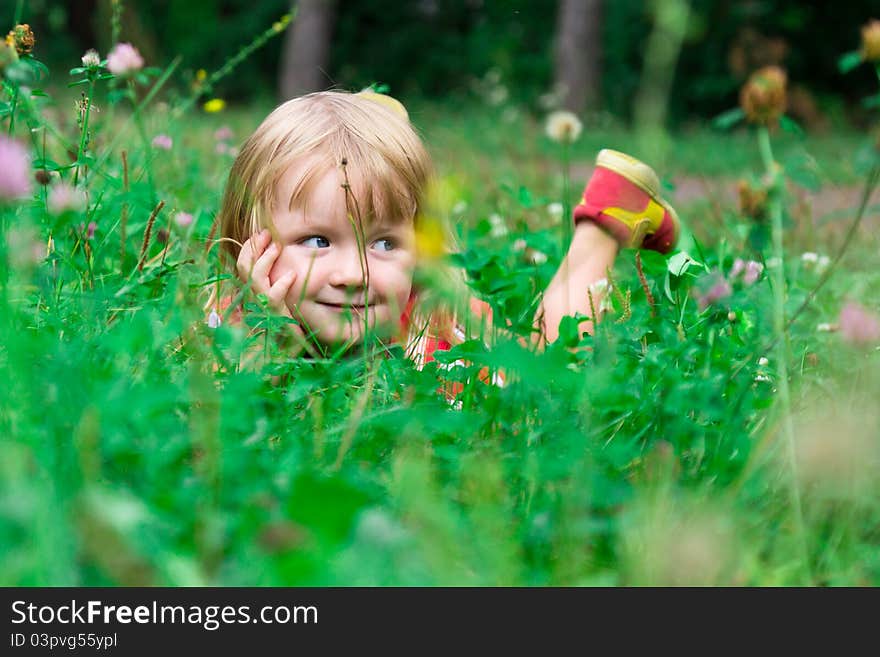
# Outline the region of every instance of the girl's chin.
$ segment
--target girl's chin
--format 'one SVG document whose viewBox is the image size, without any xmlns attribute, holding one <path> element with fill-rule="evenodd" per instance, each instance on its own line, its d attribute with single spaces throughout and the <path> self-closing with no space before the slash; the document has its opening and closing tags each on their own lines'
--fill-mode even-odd
<svg viewBox="0 0 880 657">
<path fill-rule="evenodd" d="M 347 343 L 352 345 L 363 344 L 366 335 L 386 340 L 394 334 L 394 327 L 387 321 L 378 322 L 372 316 L 369 321 L 369 326 L 365 329 L 363 319 L 354 319 L 350 322 L 326 323 L 315 331 L 315 339 L 322 344 L 330 346 L 340 346 Z"/>
</svg>

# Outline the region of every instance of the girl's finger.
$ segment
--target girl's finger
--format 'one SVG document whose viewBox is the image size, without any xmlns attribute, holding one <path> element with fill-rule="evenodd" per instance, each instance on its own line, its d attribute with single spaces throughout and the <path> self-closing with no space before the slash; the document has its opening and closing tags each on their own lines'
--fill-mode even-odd
<svg viewBox="0 0 880 657">
<path fill-rule="evenodd" d="M 286 305 L 285 300 L 292 286 L 296 279 L 296 271 L 290 270 L 277 279 L 267 293 L 267 297 L 270 303 L 278 310 L 284 314 L 290 316 L 290 312 Z"/>
<path fill-rule="evenodd" d="M 264 252 L 270 240 L 270 232 L 266 229 L 264 229 L 253 235 L 244 243 L 239 254 L 236 265 L 239 272 L 244 278 L 248 277 L 252 268 L 256 261 Z"/>
<path fill-rule="evenodd" d="M 270 285 L 268 274 L 280 254 L 281 249 L 277 243 L 272 242 L 257 258 L 253 265 L 251 272 L 251 277 L 258 286 L 268 289 Z"/>
<path fill-rule="evenodd" d="M 236 264 L 236 269 L 241 279 L 246 281 L 248 279 L 253 262 L 254 254 L 252 240 L 248 238 L 242 246 Z"/>
</svg>

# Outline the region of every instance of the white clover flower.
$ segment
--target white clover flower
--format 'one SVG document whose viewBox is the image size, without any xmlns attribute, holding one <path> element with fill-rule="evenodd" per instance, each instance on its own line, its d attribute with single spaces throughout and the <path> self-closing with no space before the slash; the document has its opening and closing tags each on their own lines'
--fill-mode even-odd
<svg viewBox="0 0 880 657">
<path fill-rule="evenodd" d="M 762 373 L 758 373 L 754 378 L 754 381 L 761 382 L 770 382 L 771 378 L 767 375 Z"/>
<path fill-rule="evenodd" d="M 100 57 L 98 53 L 95 49 L 89 49 L 84 54 L 81 59 L 83 67 L 90 68 L 96 67 L 100 65 Z"/>
<path fill-rule="evenodd" d="M 529 259 L 532 264 L 539 265 L 546 263 L 548 258 L 546 254 L 538 250 L 534 250 L 530 255 Z"/>
<path fill-rule="evenodd" d="M 527 246 L 527 242 L 521 238 L 514 241 L 513 245 L 513 249 L 515 252 L 524 251 Z"/>
<path fill-rule="evenodd" d="M 817 271 L 821 273 L 830 265 L 830 260 L 829 256 L 825 255 L 820 255 L 816 263 L 816 267 Z"/>
<path fill-rule="evenodd" d="M 494 237 L 505 237 L 508 233 L 508 229 L 504 220 L 499 214 L 491 214 L 488 219 L 491 226 L 490 235 Z"/>
<path fill-rule="evenodd" d="M 548 204 L 547 209 L 548 214 L 554 219 L 557 220 L 561 219 L 564 209 L 562 203 L 555 202 Z"/>
<path fill-rule="evenodd" d="M 496 68 L 492 68 L 487 71 L 484 77 L 485 82 L 490 85 L 497 85 L 500 83 L 502 75 L 500 69 Z"/>
<path fill-rule="evenodd" d="M 761 366 L 766 366 L 769 364 L 769 360 L 765 357 L 761 357 L 758 361 L 758 365 Z"/>
<path fill-rule="evenodd" d="M 504 85 L 500 85 L 492 88 L 487 95 L 487 100 L 491 106 L 499 106 L 508 100 L 509 96 L 509 91 Z"/>
<path fill-rule="evenodd" d="M 806 265 L 813 265 L 817 263 L 819 259 L 818 254 L 814 252 L 804 252 L 801 256 L 802 262 Z"/>
<path fill-rule="evenodd" d="M 551 113 L 548 117 L 545 128 L 547 134 L 549 138 L 559 143 L 572 143 L 578 139 L 581 133 L 583 127 L 579 118 L 571 112 L 562 110 Z"/>
<path fill-rule="evenodd" d="M 502 113 L 501 118 L 502 122 L 509 124 L 514 123 L 519 117 L 519 110 L 513 106 L 508 106 Z"/>
</svg>

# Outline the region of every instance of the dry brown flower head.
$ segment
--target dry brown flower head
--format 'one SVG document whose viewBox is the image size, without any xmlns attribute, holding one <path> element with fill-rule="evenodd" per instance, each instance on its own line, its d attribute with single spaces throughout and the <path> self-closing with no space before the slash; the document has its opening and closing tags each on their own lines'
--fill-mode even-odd
<svg viewBox="0 0 880 657">
<path fill-rule="evenodd" d="M 872 19 L 861 28 L 862 40 L 861 54 L 865 61 L 874 62 L 880 61 L 880 20 Z"/>
<path fill-rule="evenodd" d="M 33 32 L 30 28 L 29 24 L 17 24 L 7 37 L 7 41 L 11 40 L 13 46 L 19 56 L 29 54 L 32 52 L 35 42 L 35 37 Z"/>
<path fill-rule="evenodd" d="M 785 111 L 787 102 L 786 93 L 787 76 L 784 70 L 777 66 L 767 66 L 753 73 L 740 90 L 740 105 L 750 122 L 767 126 L 775 125 Z"/>
</svg>

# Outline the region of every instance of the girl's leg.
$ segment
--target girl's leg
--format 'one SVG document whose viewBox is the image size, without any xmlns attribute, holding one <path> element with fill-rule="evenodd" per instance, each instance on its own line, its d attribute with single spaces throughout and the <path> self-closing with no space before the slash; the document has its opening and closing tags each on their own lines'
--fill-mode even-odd
<svg viewBox="0 0 880 657">
<path fill-rule="evenodd" d="M 591 321 L 585 321 L 580 324 L 580 330 L 592 333 L 594 308 L 597 315 L 605 293 L 602 285 L 595 285 L 606 279 L 607 273 L 613 266 L 619 247 L 617 240 L 594 223 L 580 221 L 576 226 L 571 244 L 567 254 L 545 292 L 535 317 L 535 326 L 541 329 L 537 339 L 540 346 L 556 340 L 558 336 L 558 326 L 564 316 L 578 313 L 591 317 Z"/>
<path fill-rule="evenodd" d="M 612 266 L 620 246 L 650 249 L 666 254 L 676 243 L 680 228 L 676 212 L 660 197 L 660 182 L 655 172 L 646 164 L 626 154 L 604 148 L 597 156 L 595 169 L 584 191 L 582 201 L 574 209 L 575 232 L 568 252 L 546 291 L 535 318 L 535 325 L 540 331 L 538 339 L 539 347 L 558 338 L 558 326 L 564 316 L 579 313 L 591 318 L 580 325 L 582 331 L 592 332 L 607 286 L 597 286 Z"/>
</svg>

